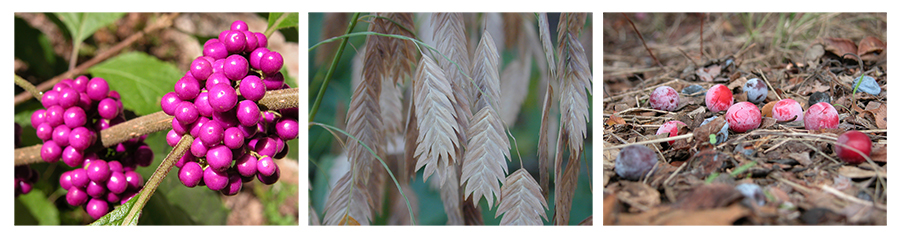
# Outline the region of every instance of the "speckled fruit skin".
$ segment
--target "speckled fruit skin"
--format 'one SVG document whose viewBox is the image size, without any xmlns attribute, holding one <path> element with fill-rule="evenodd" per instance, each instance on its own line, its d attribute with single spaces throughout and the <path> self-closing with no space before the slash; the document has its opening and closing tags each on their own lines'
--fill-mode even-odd
<svg viewBox="0 0 900 239">
<path fill-rule="evenodd" d="M 759 103 L 765 100 L 767 96 L 768 90 L 764 82 L 756 78 L 752 78 L 746 82 L 746 83 L 743 87 L 744 93 L 745 91 L 747 95 L 748 101 L 755 103 Z"/>
<path fill-rule="evenodd" d="M 654 151 L 643 145 L 632 145 L 622 149 L 617 157 L 615 161 L 615 171 L 617 175 L 627 180 L 637 181 L 643 176 L 647 174 L 658 161 L 657 157 Z"/>
<path fill-rule="evenodd" d="M 678 93 L 674 88 L 667 86 L 660 86 L 655 89 L 651 94 L 649 100 L 650 106 L 654 109 L 668 111 L 672 111 L 676 109 L 679 103 L 679 97 Z"/>
<path fill-rule="evenodd" d="M 711 112 L 715 113 L 721 111 L 727 110 L 732 106 L 733 100 L 733 95 L 731 91 L 724 85 L 720 84 L 716 84 L 708 90 L 706 95 L 705 102 L 707 107 Z"/>
<path fill-rule="evenodd" d="M 839 121 L 838 114 L 836 110 L 831 104 L 824 102 L 819 102 L 809 107 L 805 113 L 804 122 L 805 128 L 808 130 L 817 130 L 825 128 L 837 128 Z"/>
<path fill-rule="evenodd" d="M 772 110 L 773 118 L 779 121 L 787 121 L 792 119 L 796 116 L 796 120 L 792 120 L 798 122 L 803 120 L 803 111 L 801 105 L 796 101 L 792 99 L 784 99 L 779 101 L 773 106 Z"/>
<path fill-rule="evenodd" d="M 678 135 L 678 126 L 679 124 L 683 125 L 687 125 L 686 124 L 680 121 L 674 120 L 673 121 L 669 121 L 665 123 L 657 130 L 656 135 L 659 135 L 665 133 L 669 133 L 669 137 L 673 137 Z M 671 146 L 675 141 L 673 140 L 668 142 Z"/>
<path fill-rule="evenodd" d="M 871 151 L 872 145 L 871 139 L 863 133 L 854 130 L 852 131 L 848 131 L 840 135 L 837 141 L 839 144 L 835 145 L 834 150 L 838 157 L 845 162 L 851 164 L 857 164 L 865 162 L 865 157 L 850 149 L 848 147 L 858 150 L 867 156 L 869 156 Z M 846 148 L 839 143 L 847 146 Z"/>
<path fill-rule="evenodd" d="M 739 102 L 739 103 L 732 105 L 725 114 L 725 118 L 728 123 L 731 130 L 738 133 L 742 133 L 759 127 L 762 119 L 760 110 L 752 102 Z"/>
</svg>

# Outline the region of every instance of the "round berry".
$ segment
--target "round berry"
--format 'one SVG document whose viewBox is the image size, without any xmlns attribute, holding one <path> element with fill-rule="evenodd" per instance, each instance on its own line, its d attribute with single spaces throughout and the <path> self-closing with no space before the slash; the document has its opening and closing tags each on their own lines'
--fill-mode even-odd
<svg viewBox="0 0 900 239">
<path fill-rule="evenodd" d="M 85 204 L 88 200 L 88 195 L 83 189 L 76 187 L 71 187 L 68 191 L 66 195 L 66 200 L 69 205 L 75 206 L 79 206 Z"/>
<path fill-rule="evenodd" d="M 241 82 L 239 86 L 239 90 L 242 96 L 249 100 L 254 102 L 258 101 L 264 97 L 266 92 L 266 87 L 262 79 L 256 76 L 252 75 L 247 75 Z"/>
<path fill-rule="evenodd" d="M 124 168 L 123 164 L 119 161 L 111 161 L 107 162 L 107 164 L 110 169 L 111 172 L 115 172 L 124 173 Z M 100 158 L 94 153 L 90 153 L 94 155 L 98 159 Z"/>
<path fill-rule="evenodd" d="M 246 44 L 244 48 L 244 52 L 249 52 L 257 48 L 258 44 L 258 40 L 256 36 L 256 35 L 251 32 L 247 31 L 241 31 L 242 34 L 244 34 L 246 40 Z"/>
<path fill-rule="evenodd" d="M 124 172 L 125 180 L 128 184 L 128 190 L 137 190 L 141 188 L 143 186 L 144 182 L 143 177 L 138 173 L 134 171 L 128 171 Z"/>
<path fill-rule="evenodd" d="M 284 63 L 282 55 L 279 52 L 271 51 L 263 55 L 263 56 L 260 60 L 260 69 L 267 75 L 273 74 L 281 69 Z"/>
<path fill-rule="evenodd" d="M 215 191 L 221 190 L 227 186 L 229 180 L 228 173 L 218 172 L 210 167 L 207 167 L 203 173 L 203 180 L 207 187 L 212 190 Z"/>
<path fill-rule="evenodd" d="M 276 132 L 279 137 L 284 140 L 288 140 L 297 138 L 299 134 L 299 124 L 296 119 L 286 118 L 281 118 L 276 124 Z M 677 136 L 677 126 L 675 126 L 674 134 L 670 134 L 670 136 Z M 679 121 L 670 121 L 675 122 L 685 124 Z M 660 129 L 667 126 L 665 123 Z M 659 130 L 656 134 L 660 134 Z M 668 132 L 673 132 L 672 130 Z"/>
<path fill-rule="evenodd" d="M 85 92 L 90 79 L 86 76 L 82 75 L 75 78 L 70 84 L 71 87 L 76 90 L 80 92 Z"/>
<path fill-rule="evenodd" d="M 237 127 L 228 127 L 224 132 L 223 144 L 227 147 L 233 149 L 237 149 L 243 147 L 245 137 L 242 131 Z"/>
<path fill-rule="evenodd" d="M 230 148 L 224 145 L 218 145 L 211 148 L 207 151 L 206 157 L 208 165 L 214 170 L 221 172 L 223 172 L 228 169 L 231 165 L 233 160 L 233 156 Z"/>
<path fill-rule="evenodd" d="M 863 155 L 868 156 L 870 155 L 872 147 L 872 142 L 870 138 L 862 132 L 852 130 L 841 134 L 837 140 L 837 144 L 835 144 L 834 150 L 836 154 L 840 159 L 849 164 L 857 164 L 867 161 Z M 858 152 L 851 149 L 853 149 L 860 151 Z"/>
<path fill-rule="evenodd" d="M 85 210 L 94 220 L 101 218 L 109 212 L 109 207 L 108 203 L 104 200 L 93 198 L 88 203 Z"/>
<path fill-rule="evenodd" d="M 94 181 L 91 181 L 86 188 L 85 192 L 86 191 L 88 195 L 94 198 L 103 198 L 108 191 L 105 185 L 107 184 L 103 183 L 98 183 Z"/>
<path fill-rule="evenodd" d="M 271 157 L 278 153 L 279 151 L 277 143 L 275 139 L 268 137 L 260 138 L 253 149 L 259 154 Z"/>
<path fill-rule="evenodd" d="M 153 160 L 154 154 L 151 148 L 147 145 L 140 145 L 133 153 L 133 155 L 134 159 L 138 165 L 142 167 L 146 167 L 150 165 L 151 164 Z"/>
<path fill-rule="evenodd" d="M 817 130 L 825 128 L 829 128 L 833 129 L 837 128 L 839 121 L 838 114 L 836 110 L 831 104 L 825 102 L 821 102 L 813 105 L 808 108 L 804 115 L 804 125 L 807 130 Z"/>
<path fill-rule="evenodd" d="M 743 91 L 747 93 L 748 101 L 752 102 L 755 104 L 759 103 L 766 99 L 768 93 L 768 89 L 763 81 L 757 78 L 753 78 L 748 80 L 743 87 Z"/>
<path fill-rule="evenodd" d="M 256 35 L 258 42 L 258 47 L 264 48 L 267 47 L 267 38 L 264 34 L 257 32 L 253 33 Z"/>
<path fill-rule="evenodd" d="M 205 157 L 205 156 L 207 152 L 207 147 L 203 144 L 202 140 L 194 140 L 190 148 L 191 153 L 196 157 Z"/>
<path fill-rule="evenodd" d="M 746 131 L 758 128 L 762 121 L 761 112 L 755 105 L 750 102 L 739 102 L 739 103 L 732 105 L 725 114 L 725 118 L 729 125 L 731 130 L 740 133 L 746 132 Z"/>
<path fill-rule="evenodd" d="M 198 80 L 205 80 L 213 73 L 213 69 L 212 62 L 208 61 L 205 57 L 198 57 L 191 63 L 190 68 L 190 72 L 193 77 Z"/>
<path fill-rule="evenodd" d="M 213 74 L 218 73 L 224 74 L 224 66 L 225 58 L 221 58 L 223 59 L 218 59 L 213 62 Z M 227 57 L 226 55 L 225 57 Z"/>
<path fill-rule="evenodd" d="M 208 92 L 201 92 L 195 100 L 194 105 L 198 111 L 198 112 L 201 116 L 208 117 L 212 117 L 214 111 L 208 100 Z"/>
<path fill-rule="evenodd" d="M 731 91 L 724 85 L 720 84 L 716 84 L 707 91 L 705 101 L 706 105 L 710 111 L 714 113 L 726 110 L 730 108 L 733 102 L 733 95 Z"/>
<path fill-rule="evenodd" d="M 39 125 L 40 125 L 46 121 L 46 113 L 45 115 L 46 110 L 44 109 L 39 109 L 32 113 L 31 120 L 31 124 L 32 128 L 37 129 Z"/>
<path fill-rule="evenodd" d="M 251 154 L 247 153 L 240 156 L 237 161 L 235 166 L 239 174 L 244 177 L 251 177 L 257 173 L 258 161 L 256 157 Z"/>
<path fill-rule="evenodd" d="M 174 91 L 180 100 L 184 101 L 191 101 L 199 95 L 200 91 L 200 85 L 198 81 L 194 78 L 190 76 L 185 76 L 175 83 Z"/>
<path fill-rule="evenodd" d="M 64 121 L 66 127 L 73 128 L 83 126 L 87 123 L 87 117 L 85 112 L 82 108 L 78 107 L 71 107 L 65 110 L 63 117 Z"/>
<path fill-rule="evenodd" d="M 251 126 L 255 125 L 259 122 L 260 116 L 260 112 L 259 108 L 256 103 L 250 100 L 242 100 L 238 105 L 237 112 L 236 116 L 242 126 Z"/>
<path fill-rule="evenodd" d="M 248 25 L 246 22 L 239 20 L 237 20 L 232 23 L 230 27 L 230 30 L 239 30 L 248 31 L 249 29 Z"/>
<path fill-rule="evenodd" d="M 229 110 L 233 108 L 237 103 L 238 98 L 234 89 L 227 85 L 222 84 L 218 84 L 209 89 L 208 102 L 215 112 L 224 112 Z"/>
<path fill-rule="evenodd" d="M 199 139 L 206 145 L 212 146 L 220 143 L 224 137 L 224 129 L 216 120 L 212 120 L 205 123 L 204 124 L 200 131 Z"/>
<path fill-rule="evenodd" d="M 64 108 L 68 108 L 74 106 L 78 103 L 80 98 L 80 94 L 77 90 L 70 88 L 66 88 L 59 91 L 57 98 L 58 96 L 58 105 L 59 105 Z"/>
<path fill-rule="evenodd" d="M 660 86 L 655 89 L 650 95 L 649 100 L 650 106 L 654 109 L 668 111 L 674 111 L 677 107 L 679 103 L 679 96 L 677 91 L 671 87 L 667 86 Z"/>
<path fill-rule="evenodd" d="M 665 123 L 657 130 L 656 135 L 659 135 L 665 133 L 669 133 L 669 137 L 673 137 L 678 135 L 678 125 L 686 125 L 686 124 L 680 121 L 674 120 L 673 121 L 669 121 Z M 669 145 L 674 144 L 674 140 L 670 141 L 668 141 Z M 295 128 L 298 127 L 296 121 L 293 121 Z M 276 127 L 277 131 L 280 131 L 281 127 Z M 294 137 L 298 136 L 294 133 Z M 279 126 L 281 122 L 282 121 L 279 121 Z M 280 137 L 281 133 L 279 133 Z M 284 139 L 283 136 L 282 139 Z M 287 119 L 290 120 L 292 119 Z M 288 138 L 291 139 L 293 138 Z"/>
<path fill-rule="evenodd" d="M 658 161 L 656 153 L 647 147 L 642 145 L 632 145 L 622 149 L 619 153 L 615 160 L 615 171 L 618 176 L 628 180 L 636 181 L 645 176 L 653 167 Z"/>
<path fill-rule="evenodd" d="M 190 129 L 190 134 L 195 138 L 199 138 L 200 133 L 203 128 L 203 126 L 206 122 L 210 121 L 208 118 L 204 117 L 200 117 L 193 125 Z"/>
<path fill-rule="evenodd" d="M 105 98 L 99 102 L 97 110 L 99 115 L 104 119 L 112 119 L 118 115 L 119 109 L 119 103 L 115 99 L 109 98 Z"/>
<path fill-rule="evenodd" d="M 87 175 L 91 180 L 91 181 L 101 183 L 106 182 L 109 178 L 111 172 L 106 161 L 102 160 L 92 160 L 88 163 L 86 163 L 86 167 Z"/>
<path fill-rule="evenodd" d="M 59 99 L 59 92 L 57 91 L 49 90 L 51 91 L 44 92 L 41 98 L 41 102 L 44 107 L 47 108 L 52 107 L 50 106 L 58 105 Z"/>
<path fill-rule="evenodd" d="M 256 69 L 260 69 L 260 61 L 266 53 L 270 52 L 271 51 L 266 48 L 262 47 L 259 47 L 252 51 L 250 55 L 249 56 L 249 62 L 250 66 Z"/>
<path fill-rule="evenodd" d="M 183 166 L 179 171 L 178 176 L 179 180 L 186 186 L 192 188 L 198 185 L 203 178 L 203 170 L 199 164 L 195 162 L 186 162 Z"/>
<path fill-rule="evenodd" d="M 35 127 L 36 133 L 36 134 L 42 141 L 52 140 L 54 127 L 49 125 L 48 123 L 41 123 L 36 129 Z"/>
<path fill-rule="evenodd" d="M 274 173 L 268 176 L 261 174 L 257 174 L 257 179 L 261 182 L 266 185 L 270 185 L 273 184 L 278 181 L 278 180 L 280 176 L 280 171 L 276 166 Z"/>
<path fill-rule="evenodd" d="M 56 105 L 52 105 L 54 106 L 49 107 L 45 113 L 46 115 L 46 123 L 47 123 L 51 126 L 56 127 L 56 126 L 64 124 L 65 120 L 64 119 L 65 109 L 60 106 Z"/>
<path fill-rule="evenodd" d="M 272 158 L 268 156 L 264 156 L 258 160 L 257 163 L 257 172 L 265 176 L 269 176 L 273 174 L 277 170 L 277 166 Z"/>
<path fill-rule="evenodd" d="M 176 112 L 177 107 L 182 101 L 177 95 L 175 92 L 168 92 L 163 96 L 160 105 L 161 103 L 161 108 L 167 115 L 174 116 L 175 110 Z"/>
<path fill-rule="evenodd" d="M 42 145 L 40 153 L 41 157 L 45 162 L 52 163 L 58 162 L 62 153 L 62 148 L 58 144 L 53 141 L 47 141 Z"/>
<path fill-rule="evenodd" d="M 68 142 L 70 146 L 77 150 L 83 151 L 93 144 L 95 140 L 94 133 L 85 127 L 78 127 L 73 129 L 72 129 L 68 136 Z"/>
<path fill-rule="evenodd" d="M 71 167 L 80 167 L 84 161 L 84 158 L 83 151 L 78 150 L 70 146 L 67 146 L 63 151 L 61 158 L 63 162 L 67 165 Z"/>
<path fill-rule="evenodd" d="M 86 171 L 81 168 L 77 168 L 73 170 L 70 172 L 71 178 L 72 187 L 75 188 L 79 188 L 83 189 L 86 188 L 90 181 Z"/>
<path fill-rule="evenodd" d="M 69 189 L 72 185 L 71 179 L 72 181 L 71 171 L 65 171 L 67 172 L 63 172 L 60 177 L 59 180 L 60 187 L 64 190 L 69 190 Z"/>
<path fill-rule="evenodd" d="M 230 196 L 235 195 L 239 192 L 240 192 L 242 185 L 242 181 L 241 176 L 234 174 L 229 176 L 228 182 L 227 186 L 223 189 L 220 191 L 225 195 Z"/>
<path fill-rule="evenodd" d="M 180 157 L 178 161 L 175 163 L 176 167 L 181 168 L 183 167 L 185 163 L 190 162 L 196 162 L 196 157 L 192 155 L 194 154 L 189 153 L 185 153 L 182 157 Z"/>
<path fill-rule="evenodd" d="M 263 80 L 263 82 L 266 86 L 266 90 L 276 90 L 281 89 L 281 88 L 284 84 L 284 77 L 282 73 L 280 72 L 276 72 L 276 73 L 269 75 L 266 76 Z"/>
<path fill-rule="evenodd" d="M 249 68 L 249 64 L 247 60 L 243 56 L 235 54 L 228 56 L 225 60 L 223 68 L 224 69 L 224 73 L 228 79 L 236 81 L 244 78 L 248 74 Z"/>
<path fill-rule="evenodd" d="M 96 77 L 89 81 L 86 90 L 86 92 L 89 98 L 94 101 L 99 101 L 106 97 L 109 93 L 109 86 L 106 80 Z"/>
<path fill-rule="evenodd" d="M 209 45 L 204 46 L 203 52 L 203 56 L 207 56 L 211 57 L 215 59 L 222 59 L 228 56 L 228 51 L 226 45 L 221 42 L 217 41 L 215 42 L 207 44 Z"/>
<path fill-rule="evenodd" d="M 211 120 L 217 121 L 223 128 L 234 127 L 240 125 L 240 123 L 237 117 L 237 109 L 236 107 L 224 112 L 214 112 Z"/>
<path fill-rule="evenodd" d="M 246 39 L 243 33 L 239 31 L 234 30 L 232 31 L 226 31 L 224 40 L 220 39 L 224 44 L 229 53 L 239 53 L 243 51 L 246 45 Z"/>
<path fill-rule="evenodd" d="M 129 187 L 124 174 L 120 172 L 112 172 L 109 179 L 106 184 L 107 189 L 112 193 L 117 194 L 121 194 Z"/>
<path fill-rule="evenodd" d="M 173 118 L 171 123 L 172 127 L 173 130 L 180 135 L 183 135 L 189 132 L 189 130 L 192 126 L 192 124 L 188 124 L 186 125 L 180 122 L 177 118 Z"/>
<path fill-rule="evenodd" d="M 69 145 L 68 140 L 70 132 L 70 130 L 67 126 L 63 125 L 61 125 L 54 128 L 52 138 L 55 143 L 61 147 L 65 147 Z"/>
<path fill-rule="evenodd" d="M 784 99 L 779 101 L 773 106 L 772 110 L 773 118 L 779 121 L 788 121 L 792 120 L 798 122 L 803 121 L 803 111 L 801 105 L 796 101 L 792 99 Z"/>
<path fill-rule="evenodd" d="M 213 74 L 209 77 L 205 83 L 205 87 L 207 90 L 213 88 L 211 87 L 217 84 L 226 84 L 230 86 L 231 85 L 231 81 L 227 78 L 223 72 L 218 72 Z"/>
<path fill-rule="evenodd" d="M 212 38 L 210 39 L 209 39 L 205 42 L 203 46 L 204 48 L 213 43 L 220 43 L 219 39 L 217 38 Z"/>
<path fill-rule="evenodd" d="M 199 117 L 199 112 L 194 105 L 194 104 L 188 101 L 183 101 L 176 107 L 175 117 L 180 122 L 184 124 L 190 124 L 195 122 Z"/>
</svg>

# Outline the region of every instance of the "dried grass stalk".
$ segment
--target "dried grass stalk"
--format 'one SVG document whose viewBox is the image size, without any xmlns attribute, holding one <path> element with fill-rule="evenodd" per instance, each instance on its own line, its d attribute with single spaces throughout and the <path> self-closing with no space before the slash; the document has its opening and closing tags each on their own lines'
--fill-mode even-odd
<svg viewBox="0 0 900 239">
<path fill-rule="evenodd" d="M 550 129 L 551 129 L 550 125 L 551 121 L 550 116 L 550 111 L 553 101 L 552 101 L 553 90 L 552 86 L 548 85 L 543 102 L 540 131 L 539 132 L 538 152 L 539 166 L 539 172 L 541 192 L 544 198 L 548 199 L 549 188 L 550 164 L 551 160 L 549 148 L 551 147 L 549 138 L 551 134 Z"/>
<path fill-rule="evenodd" d="M 570 153 L 568 162 L 565 171 L 560 179 L 562 180 L 557 182 L 557 189 L 555 210 L 556 212 L 555 220 L 557 225 L 568 225 L 572 203 L 572 199 L 577 186 L 578 176 L 580 169 L 580 157 L 582 152 L 573 152 L 575 153 Z"/>
<path fill-rule="evenodd" d="M 500 225 L 543 225 L 541 218 L 548 219 L 545 210 L 549 205 L 542 195 L 540 187 L 533 177 L 529 174 L 525 168 L 521 168 L 508 176 L 503 184 L 501 197 L 495 217 L 503 216 Z"/>
<path fill-rule="evenodd" d="M 364 186 L 353 183 L 354 179 L 351 171 L 349 171 L 338 180 L 327 199 L 325 207 L 325 216 L 323 219 L 323 224 L 328 225 L 347 225 L 354 221 L 359 224 L 367 226 L 373 217 L 373 212 L 372 210 L 373 204 Z"/>
<path fill-rule="evenodd" d="M 560 100 L 561 121 L 568 134 L 569 149 L 573 152 L 582 152 L 583 140 L 586 136 L 586 125 L 589 118 L 589 105 L 587 96 L 590 92 L 592 77 L 585 50 L 577 38 L 577 34 L 583 26 L 585 18 L 582 14 L 573 14 L 563 13 L 560 20 L 559 44 L 558 48 L 559 58 L 558 68 L 559 74 L 559 81 L 561 85 Z"/>
<path fill-rule="evenodd" d="M 463 20 L 462 13 L 432 13 L 431 23 L 434 34 L 435 46 L 438 51 L 457 64 L 454 64 L 441 56 L 436 59 L 451 85 L 454 98 L 456 102 L 453 106 L 457 116 L 457 121 L 460 126 L 458 134 L 459 142 L 466 142 L 466 137 L 465 132 L 468 127 L 468 122 L 472 117 L 472 113 L 470 99 L 473 95 L 470 79 L 465 76 L 470 74 L 469 54 L 466 42 L 466 29 Z"/>
<path fill-rule="evenodd" d="M 464 225 L 484 225 L 483 217 L 480 209 L 478 209 L 475 202 L 474 202 L 471 197 L 466 199 L 463 203 L 462 210 L 465 223 Z"/>
<path fill-rule="evenodd" d="M 499 106 L 499 56 L 489 33 L 485 33 L 476 51 L 474 78 L 476 84 L 482 89 L 477 93 L 476 102 L 477 112 L 474 116 L 467 132 L 469 139 L 467 143 L 467 151 L 462 166 L 461 184 L 465 184 L 465 197 L 473 196 L 473 203 L 478 201 L 484 196 L 491 209 L 494 201 L 494 195 L 500 195 L 500 183 L 508 170 L 505 159 L 509 157 L 509 141 L 505 134 L 504 126 L 495 108 Z"/>
<path fill-rule="evenodd" d="M 431 58 L 424 55 L 417 68 L 414 79 L 414 93 L 413 97 L 418 130 L 418 136 L 416 141 L 415 158 L 417 159 L 416 170 L 425 167 L 423 177 L 426 181 L 436 170 L 439 166 L 446 167 L 454 162 L 454 158 L 461 145 L 457 136 L 461 130 L 457 120 L 457 116 L 453 106 L 457 104 L 449 82 L 443 72 Z"/>
<path fill-rule="evenodd" d="M 389 193 L 390 202 L 392 202 L 391 209 L 388 220 L 388 225 L 412 225 L 413 223 L 410 219 L 409 214 L 410 216 L 409 208 L 407 208 L 406 202 L 396 188 L 390 186 L 390 195 Z M 414 218 L 418 218 L 419 213 L 418 212 L 419 204 L 418 197 L 406 181 L 400 181 L 401 188 L 408 199 L 411 207 L 414 211 L 412 213 Z M 414 223 L 418 226 L 418 220 Z"/>
</svg>

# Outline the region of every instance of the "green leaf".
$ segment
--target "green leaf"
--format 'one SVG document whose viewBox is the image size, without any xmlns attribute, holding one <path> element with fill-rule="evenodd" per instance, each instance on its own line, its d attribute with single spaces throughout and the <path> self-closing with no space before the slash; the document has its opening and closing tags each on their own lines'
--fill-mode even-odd
<svg viewBox="0 0 900 239">
<path fill-rule="evenodd" d="M 162 61 L 154 57 L 141 52 L 129 52 L 105 61 L 88 69 L 92 76 L 106 79 L 110 86 L 110 90 L 117 90 L 122 97 L 122 101 L 125 108 L 134 112 L 139 115 L 147 115 L 161 110 L 159 102 L 163 95 L 173 90 L 173 86 L 184 75 L 174 64 Z"/>
<path fill-rule="evenodd" d="M 269 13 L 267 30 L 266 31 L 267 33 L 278 29 L 294 27 L 298 27 L 299 21 L 299 14 L 295 12 L 291 13 Z M 274 30 L 268 30 L 273 29 L 274 26 Z"/>
<path fill-rule="evenodd" d="M 123 16 L 125 13 L 86 13 L 64 12 L 62 13 L 55 13 L 59 19 L 66 27 L 69 31 L 73 40 L 76 44 L 80 43 L 99 29 L 114 22 Z"/>
<path fill-rule="evenodd" d="M 120 205 L 111 212 L 90 224 L 92 226 L 118 226 L 125 225 L 130 226 L 137 225 L 137 222 L 140 217 L 140 212 L 138 216 L 127 222 L 124 221 L 127 216 L 129 211 L 134 205 L 140 195 L 144 193 L 143 190 L 135 195 L 132 199 L 128 200 L 125 204 Z"/>
<path fill-rule="evenodd" d="M 27 194 L 21 195 L 17 198 L 25 207 L 37 221 L 39 225 L 60 225 L 59 216 L 59 211 L 53 203 L 49 201 L 43 191 L 36 189 Z"/>
</svg>

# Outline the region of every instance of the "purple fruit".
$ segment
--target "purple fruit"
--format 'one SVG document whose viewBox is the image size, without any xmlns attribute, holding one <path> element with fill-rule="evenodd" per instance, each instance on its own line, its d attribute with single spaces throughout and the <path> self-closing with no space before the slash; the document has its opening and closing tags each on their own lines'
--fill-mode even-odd
<svg viewBox="0 0 900 239">
<path fill-rule="evenodd" d="M 178 177 L 181 182 L 186 186 L 191 188 L 197 186 L 203 178 L 203 170 L 199 164 L 195 162 L 186 162 L 183 166 L 179 171 Z"/>
<path fill-rule="evenodd" d="M 747 92 L 747 100 L 755 104 L 759 103 L 766 99 L 768 92 L 768 90 L 764 82 L 757 78 L 749 79 L 743 87 L 744 92 Z"/>
<path fill-rule="evenodd" d="M 208 188 L 214 191 L 218 191 L 224 189 L 227 185 L 229 181 L 229 175 L 226 173 L 221 173 L 214 170 L 210 167 L 207 167 L 203 173 L 203 180 Z"/>
<path fill-rule="evenodd" d="M 107 201 L 95 198 L 89 201 L 85 209 L 88 214 L 95 220 L 99 219 L 105 215 L 109 212 L 109 206 Z"/>
<path fill-rule="evenodd" d="M 627 180 L 637 181 L 648 173 L 658 161 L 656 152 L 643 145 L 633 145 L 624 148 L 620 151 L 615 161 L 615 171 L 617 175 Z"/>
</svg>

